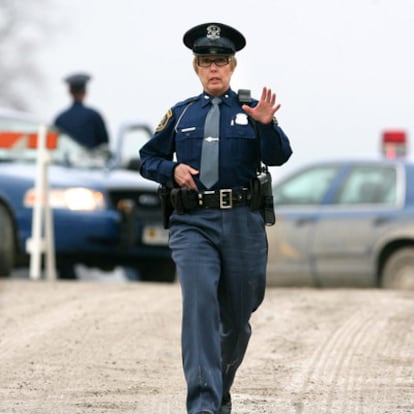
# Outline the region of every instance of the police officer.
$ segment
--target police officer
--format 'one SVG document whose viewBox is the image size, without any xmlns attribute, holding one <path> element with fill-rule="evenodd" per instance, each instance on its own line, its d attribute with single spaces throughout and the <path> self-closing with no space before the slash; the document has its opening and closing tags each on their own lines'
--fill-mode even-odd
<svg viewBox="0 0 414 414">
<path fill-rule="evenodd" d="M 230 87 L 230 80 L 237 63 L 235 53 L 245 47 L 245 38 L 238 30 L 220 23 L 205 23 L 186 31 L 183 40 L 185 45 L 194 52 L 193 67 L 201 82 L 203 90 L 201 94 L 178 103 L 168 111 L 158 126 L 152 139 L 141 148 L 141 172 L 144 177 L 172 187 L 171 198 L 175 209 L 170 218 L 170 245 L 180 280 L 183 304 L 182 325 L 182 351 L 184 372 L 187 384 L 187 413 L 229 414 L 232 406 L 230 391 L 236 372 L 244 357 L 251 333 L 250 316 L 263 300 L 266 280 L 267 244 L 264 220 L 260 211 L 251 209 L 252 192 L 250 183 L 256 176 L 259 150 L 261 160 L 268 165 L 279 166 L 287 161 L 292 151 L 287 137 L 278 124 L 274 115 L 280 107 L 273 92 L 265 87 L 259 100 L 253 100 L 250 105 L 240 103 L 237 94 Z"/>
<path fill-rule="evenodd" d="M 82 145 L 90 149 L 99 147 L 106 150 L 109 142 L 107 130 L 102 116 L 95 110 L 85 106 L 83 102 L 86 96 L 86 84 L 91 78 L 88 74 L 77 73 L 69 76 L 64 79 L 68 85 L 70 94 L 73 100 L 72 105 L 56 117 L 54 124 L 59 128 L 70 135 Z"/>
</svg>

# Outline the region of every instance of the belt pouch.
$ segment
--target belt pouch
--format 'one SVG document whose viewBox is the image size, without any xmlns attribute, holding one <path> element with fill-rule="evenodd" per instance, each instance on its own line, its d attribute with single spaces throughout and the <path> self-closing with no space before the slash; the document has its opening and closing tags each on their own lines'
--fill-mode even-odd
<svg viewBox="0 0 414 414">
<path fill-rule="evenodd" d="M 178 214 L 184 214 L 184 207 L 181 195 L 181 189 L 179 188 L 175 188 L 171 190 L 170 197 L 171 203 L 174 208 Z"/>
<path fill-rule="evenodd" d="M 198 194 L 196 191 L 189 189 L 185 188 L 181 188 L 181 198 L 183 207 L 185 211 L 190 211 L 196 209 L 198 206 Z"/>
<path fill-rule="evenodd" d="M 183 214 L 187 211 L 190 211 L 196 209 L 198 205 L 198 195 L 196 191 L 185 188 L 176 188 L 171 191 L 170 197 L 173 206 L 178 214 Z"/>
</svg>

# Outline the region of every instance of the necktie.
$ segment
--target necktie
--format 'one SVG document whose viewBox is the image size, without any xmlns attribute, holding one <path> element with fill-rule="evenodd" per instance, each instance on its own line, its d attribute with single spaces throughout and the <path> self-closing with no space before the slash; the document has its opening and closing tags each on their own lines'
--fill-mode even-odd
<svg viewBox="0 0 414 414">
<path fill-rule="evenodd" d="M 218 180 L 219 158 L 219 135 L 220 113 L 219 103 L 221 103 L 221 99 L 216 97 L 211 100 L 212 106 L 207 114 L 204 129 L 204 138 L 202 148 L 200 170 L 200 180 L 206 188 L 211 188 Z"/>
</svg>

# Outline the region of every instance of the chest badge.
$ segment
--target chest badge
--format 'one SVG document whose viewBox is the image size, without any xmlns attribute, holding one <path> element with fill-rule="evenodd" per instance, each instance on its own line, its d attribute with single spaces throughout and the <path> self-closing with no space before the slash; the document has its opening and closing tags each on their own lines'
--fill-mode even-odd
<svg viewBox="0 0 414 414">
<path fill-rule="evenodd" d="M 248 119 L 247 114 L 243 113 L 238 113 L 237 115 L 236 113 L 235 124 L 242 125 L 247 125 L 248 123 Z"/>
</svg>

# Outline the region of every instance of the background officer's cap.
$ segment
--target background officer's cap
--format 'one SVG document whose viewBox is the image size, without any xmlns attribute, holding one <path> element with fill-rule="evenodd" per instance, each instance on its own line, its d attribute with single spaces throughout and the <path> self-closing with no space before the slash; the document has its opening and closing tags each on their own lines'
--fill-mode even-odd
<svg viewBox="0 0 414 414">
<path fill-rule="evenodd" d="M 234 55 L 236 51 L 240 50 L 246 45 L 246 41 L 243 35 L 235 29 L 229 26 L 219 23 L 205 23 L 192 28 L 185 33 L 183 39 L 184 44 L 189 48 L 192 49 L 194 54 L 199 56 L 206 55 Z"/>
<path fill-rule="evenodd" d="M 87 83 L 91 78 L 91 76 L 87 74 L 83 73 L 78 73 L 67 76 L 64 80 L 68 85 L 72 87 L 83 88 L 85 87 Z"/>
</svg>

